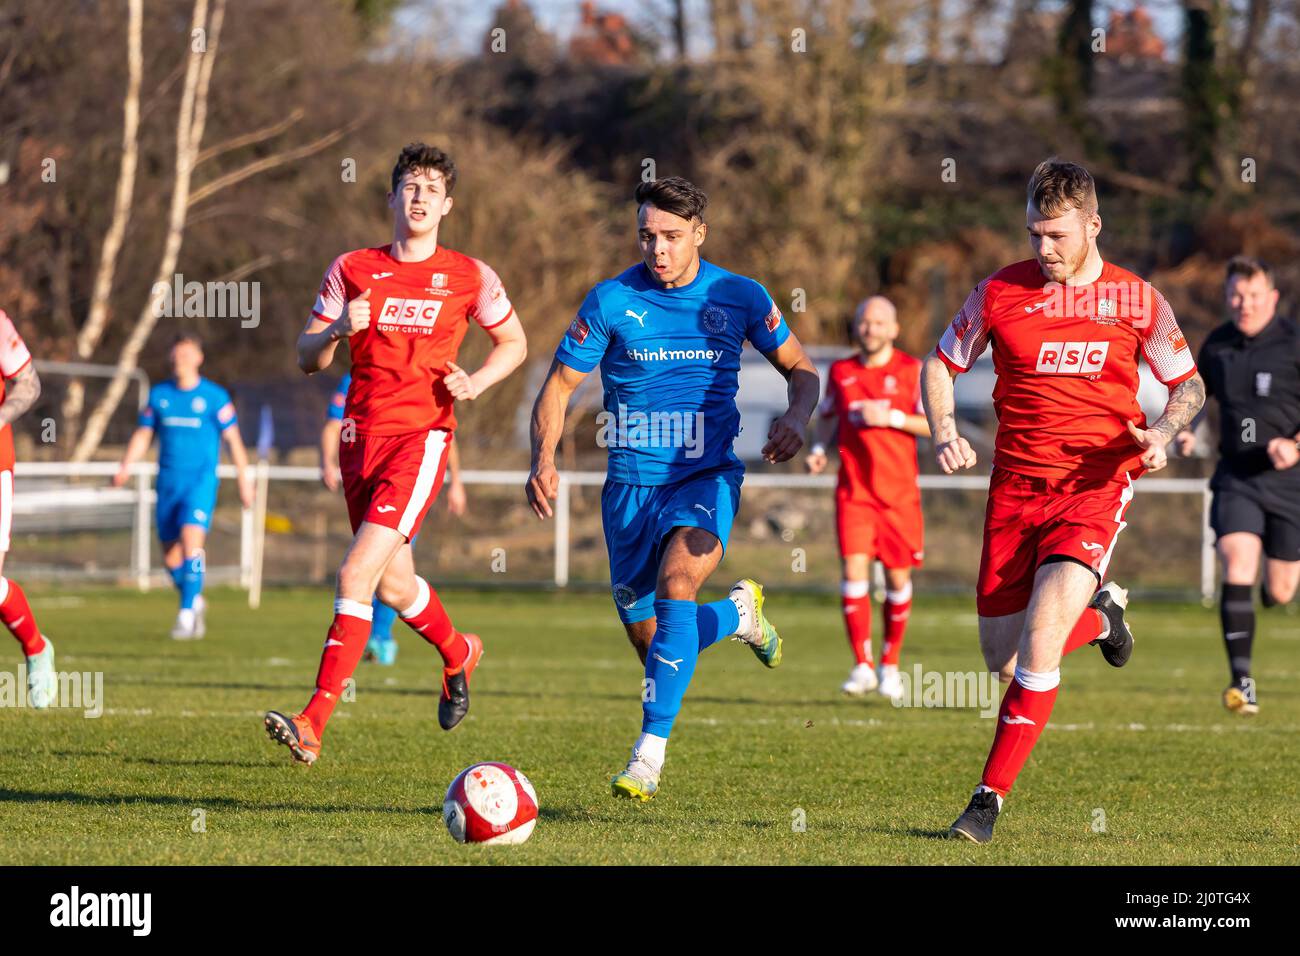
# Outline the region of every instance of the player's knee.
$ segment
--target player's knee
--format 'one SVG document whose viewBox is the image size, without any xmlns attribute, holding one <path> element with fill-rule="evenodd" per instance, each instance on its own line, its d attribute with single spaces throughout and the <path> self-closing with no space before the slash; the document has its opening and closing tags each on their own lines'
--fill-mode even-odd
<svg viewBox="0 0 1300 956">
<path fill-rule="evenodd" d="M 698 590 L 694 578 L 690 574 L 679 571 L 665 571 L 660 577 L 657 587 L 657 592 L 660 597 L 671 600 L 683 600 L 694 601 Z"/>
<path fill-rule="evenodd" d="M 359 562 L 345 559 L 337 575 L 337 592 L 340 596 L 368 602 L 371 589 L 371 572 Z"/>
<path fill-rule="evenodd" d="M 415 601 L 418 591 L 414 575 L 398 576 L 391 574 L 385 574 L 376 589 L 376 594 L 381 602 L 399 611 L 408 607 Z"/>
</svg>

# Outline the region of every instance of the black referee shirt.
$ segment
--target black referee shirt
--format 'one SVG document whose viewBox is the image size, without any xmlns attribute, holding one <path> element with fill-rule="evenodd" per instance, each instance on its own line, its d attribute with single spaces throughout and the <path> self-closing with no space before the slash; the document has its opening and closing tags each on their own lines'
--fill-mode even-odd
<svg viewBox="0 0 1300 956">
<path fill-rule="evenodd" d="M 1245 480 L 1262 489 L 1293 490 L 1300 495 L 1300 465 L 1281 471 L 1274 469 L 1266 451 L 1270 440 L 1277 437 L 1292 439 L 1300 430 L 1300 330 L 1293 321 L 1277 316 L 1256 336 L 1248 339 L 1230 321 L 1218 327 L 1207 337 L 1198 357 L 1198 369 L 1205 382 L 1208 394 L 1220 403 L 1220 460 L 1212 484 L 1216 489 L 1237 479 Z M 1245 423 L 1253 418 L 1254 428 L 1252 437 Z"/>
</svg>

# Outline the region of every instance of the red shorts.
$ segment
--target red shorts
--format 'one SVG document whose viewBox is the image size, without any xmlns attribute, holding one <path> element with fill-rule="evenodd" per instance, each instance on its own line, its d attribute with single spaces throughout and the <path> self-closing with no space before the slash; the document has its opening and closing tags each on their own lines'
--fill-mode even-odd
<svg viewBox="0 0 1300 956">
<path fill-rule="evenodd" d="M 1111 479 L 1052 479 L 1024 476 L 995 467 L 991 478 L 977 588 L 977 609 L 979 616 L 996 617 L 1017 613 L 1028 606 L 1037 569 L 1050 556 L 1062 556 L 1080 561 L 1103 579 L 1118 536 L 1125 526 L 1124 515 L 1134 493 L 1129 475 Z"/>
<path fill-rule="evenodd" d="M 864 501 L 836 496 L 837 530 L 841 555 L 864 554 L 879 559 L 886 568 L 899 569 L 920 566 L 923 559 L 923 522 L 919 498 L 897 507 L 885 507 L 873 501 Z"/>
<path fill-rule="evenodd" d="M 356 433 L 353 441 L 340 441 L 339 462 L 351 526 L 355 535 L 363 520 L 395 529 L 409 539 L 414 537 L 442 485 L 452 433 L 441 429 L 390 436 L 379 436 Z"/>
</svg>

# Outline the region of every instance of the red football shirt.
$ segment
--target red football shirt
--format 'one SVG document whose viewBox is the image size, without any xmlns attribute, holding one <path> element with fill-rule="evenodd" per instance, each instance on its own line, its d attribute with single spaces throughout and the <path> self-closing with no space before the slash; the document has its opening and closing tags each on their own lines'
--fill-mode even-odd
<svg viewBox="0 0 1300 956">
<path fill-rule="evenodd" d="M 862 408 L 870 402 L 880 401 L 907 414 L 916 414 L 920 408 L 920 360 L 894 349 L 889 361 L 880 366 L 866 366 L 857 355 L 836 361 L 830 368 L 826 393 L 819 410 L 823 417 L 837 416 L 837 442 L 841 463 L 838 477 L 837 496 L 857 501 L 872 501 L 892 508 L 919 500 L 916 437 L 900 429 L 866 426 Z"/>
<path fill-rule="evenodd" d="M 1160 381 L 1171 388 L 1196 372 L 1193 358 L 1169 304 L 1157 290 L 1133 274 L 1106 262 L 1097 282 L 1075 287 L 1048 282 L 1032 258 L 1007 267 L 978 283 L 940 340 L 936 354 L 956 372 L 967 371 L 991 340 L 996 381 L 992 398 L 999 423 L 993 464 L 1019 474 L 1052 478 L 1111 478 L 1143 472 L 1139 462 L 1142 450 L 1127 432 L 1126 421 L 1143 428 L 1147 423 L 1137 400 L 1139 352 L 1144 355 Z"/>
<path fill-rule="evenodd" d="M 32 358 L 26 346 L 9 317 L 0 309 L 0 402 L 3 402 L 5 392 L 4 381 L 15 376 L 31 363 Z M 7 423 L 0 427 L 0 471 L 13 470 L 15 459 L 12 427 Z"/>
<path fill-rule="evenodd" d="M 442 383 L 449 361 L 454 361 L 471 319 L 486 330 L 509 320 L 514 311 L 497 274 L 484 262 L 440 246 L 431 258 L 413 263 L 394 260 L 388 246 L 349 251 L 336 259 L 323 280 L 312 315 L 330 322 L 342 315 L 348 301 L 370 290 L 371 325 L 350 338 L 352 383 L 345 413 L 359 432 L 376 435 L 396 435 L 436 428 L 455 429 L 454 401 Z"/>
</svg>

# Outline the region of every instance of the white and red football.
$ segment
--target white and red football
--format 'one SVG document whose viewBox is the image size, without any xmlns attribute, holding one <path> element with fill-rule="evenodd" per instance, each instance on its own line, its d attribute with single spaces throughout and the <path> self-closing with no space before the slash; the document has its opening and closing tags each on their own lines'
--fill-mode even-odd
<svg viewBox="0 0 1300 956">
<path fill-rule="evenodd" d="M 460 773 L 452 782 L 444 798 L 443 817 L 449 831 L 458 842 L 503 845 L 521 844 L 530 837 L 538 818 L 538 805 L 535 790 L 525 775 L 507 764 L 496 762 L 486 762 L 473 765 Z"/>
</svg>

